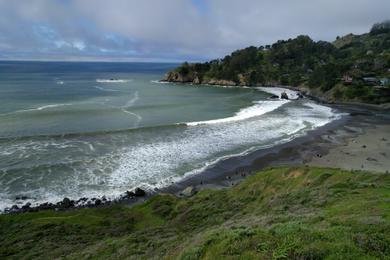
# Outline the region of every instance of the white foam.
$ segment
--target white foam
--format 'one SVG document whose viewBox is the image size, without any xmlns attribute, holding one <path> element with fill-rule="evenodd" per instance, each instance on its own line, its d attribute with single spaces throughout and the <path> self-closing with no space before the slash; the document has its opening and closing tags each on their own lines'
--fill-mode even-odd
<svg viewBox="0 0 390 260">
<path fill-rule="evenodd" d="M 88 145 L 91 151 L 95 151 L 95 150 L 94 146 L 90 143 Z"/>
<path fill-rule="evenodd" d="M 153 83 L 158 84 L 170 84 L 170 82 L 157 80 L 152 80 L 149 82 Z"/>
<path fill-rule="evenodd" d="M 39 111 L 48 109 L 53 108 L 64 106 L 70 106 L 74 104 L 68 103 L 65 104 L 54 104 L 46 105 L 35 108 L 28 109 L 22 110 L 18 110 L 14 112 L 16 113 L 20 113 L 34 111 Z"/>
<path fill-rule="evenodd" d="M 129 107 L 133 106 L 135 102 L 139 100 L 139 95 L 137 90 L 132 97 L 132 98 L 128 100 L 124 107 Z"/>
<path fill-rule="evenodd" d="M 303 121 L 276 117 L 269 117 L 264 120 L 253 120 L 245 121 L 239 124 L 229 124 L 225 126 L 215 125 L 207 125 L 199 126 L 203 129 L 191 129 L 174 138 L 171 136 L 161 137 L 146 144 L 133 146 L 121 151 L 121 158 L 119 161 L 119 167 L 111 174 L 109 182 L 110 186 L 113 185 L 125 186 L 130 184 L 137 186 L 151 186 L 161 188 L 179 180 L 186 176 L 190 176 L 200 172 L 219 161 L 234 156 L 242 155 L 256 148 L 263 148 L 291 140 L 292 136 L 306 127 Z M 192 169 L 180 174 L 181 169 L 188 164 L 192 165 Z M 227 152 L 237 150 L 240 152 Z"/>
<path fill-rule="evenodd" d="M 66 82 L 62 81 L 57 81 L 56 83 L 60 85 L 62 85 Z"/>
<path fill-rule="evenodd" d="M 125 113 L 129 114 L 137 118 L 138 122 L 137 123 L 138 126 L 138 123 L 142 120 L 142 116 L 139 115 L 130 111 L 126 110 L 125 108 L 121 108 L 121 110 Z"/>
<path fill-rule="evenodd" d="M 124 83 L 132 81 L 131 79 L 96 79 L 96 82 L 101 83 Z"/>
<path fill-rule="evenodd" d="M 233 156 L 243 155 L 255 149 L 260 149 L 287 142 L 299 136 L 303 135 L 308 131 L 326 124 L 340 116 L 333 113 L 332 109 L 312 103 L 308 103 L 290 111 L 290 107 L 280 114 L 266 114 L 262 117 L 245 120 L 239 123 L 219 124 L 202 124 L 195 128 L 188 128 L 183 132 L 173 131 L 151 139 L 148 143 L 139 144 L 128 147 L 120 152 L 119 167 L 110 175 L 109 184 L 113 186 L 118 185 L 124 187 L 130 185 L 134 187 L 140 186 L 152 188 L 161 188 L 187 177 L 200 172 L 220 161 Z M 187 165 L 191 165 L 192 169 L 185 171 Z"/>
<path fill-rule="evenodd" d="M 139 115 L 135 113 L 128 110 L 126 109 L 132 107 L 139 99 L 139 95 L 137 90 L 132 97 L 127 101 L 125 105 L 121 107 L 122 112 L 132 115 L 132 116 L 136 117 L 137 121 L 136 123 L 135 121 L 134 127 L 136 127 L 138 126 L 140 121 L 142 120 L 142 116 Z"/>
<path fill-rule="evenodd" d="M 231 117 L 212 120 L 193 122 L 186 123 L 186 125 L 190 126 L 194 126 L 206 124 L 215 124 L 231 122 L 243 120 L 262 115 L 272 111 L 276 109 L 289 102 L 288 100 L 281 100 L 279 101 L 259 101 L 255 102 L 255 105 L 243 109 L 238 112 L 233 116 Z"/>
<path fill-rule="evenodd" d="M 73 105 L 69 103 L 67 104 L 55 104 L 47 105 L 36 108 L 36 110 L 42 110 L 52 108 L 64 106 L 68 106 Z"/>
<path fill-rule="evenodd" d="M 113 92 L 118 92 L 119 90 L 112 89 L 99 87 L 100 86 L 95 86 L 93 87 L 102 91 Z"/>
<path fill-rule="evenodd" d="M 29 112 L 40 111 L 53 108 L 64 106 L 70 106 L 74 104 L 68 103 L 66 104 L 54 104 L 46 105 L 34 108 L 18 110 L 12 112 L 1 114 L 0 115 L 1 116 L 7 116 L 12 115 L 16 113 L 24 113 Z"/>
<path fill-rule="evenodd" d="M 205 84 L 205 85 L 213 87 L 225 88 L 232 89 L 250 89 L 253 87 L 238 85 L 217 85 Z"/>
<path fill-rule="evenodd" d="M 257 87 L 255 88 L 264 92 L 279 96 L 279 98 L 284 91 L 287 94 L 288 98 L 293 100 L 299 98 L 298 93 L 300 92 L 284 88 L 278 87 Z"/>
</svg>

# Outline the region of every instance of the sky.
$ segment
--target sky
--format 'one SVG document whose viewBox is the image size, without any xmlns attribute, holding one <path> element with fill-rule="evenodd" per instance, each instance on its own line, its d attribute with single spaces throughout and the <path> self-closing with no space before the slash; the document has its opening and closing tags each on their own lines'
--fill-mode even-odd
<svg viewBox="0 0 390 260">
<path fill-rule="evenodd" d="M 350 33 L 359 34 L 368 32 L 373 24 L 390 19 L 390 0 L 0 0 L 0 59 L 31 60 L 116 61 L 174 62 L 189 61 L 202 61 L 223 57 L 233 51 L 244 47 L 271 44 L 277 40 L 292 38 L 302 34 L 308 35 L 315 40 L 333 41 L 336 37 Z"/>
</svg>

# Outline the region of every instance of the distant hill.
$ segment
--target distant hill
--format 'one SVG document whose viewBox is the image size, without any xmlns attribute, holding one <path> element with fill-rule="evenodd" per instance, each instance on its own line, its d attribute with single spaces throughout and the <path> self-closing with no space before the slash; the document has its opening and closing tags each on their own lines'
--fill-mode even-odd
<svg viewBox="0 0 390 260">
<path fill-rule="evenodd" d="M 374 25 L 369 33 L 358 35 L 350 34 L 336 39 L 333 43 L 322 41 L 314 41 L 308 36 L 301 35 L 294 39 L 281 40 L 271 45 L 257 47 L 253 46 L 238 50 L 223 58 L 203 63 L 184 63 L 173 71 L 167 73 L 162 81 L 199 84 L 251 86 L 262 85 L 282 85 L 295 87 L 307 93 L 329 101 L 356 101 L 374 103 L 390 102 L 390 85 L 389 81 L 390 75 L 390 20 Z"/>
</svg>

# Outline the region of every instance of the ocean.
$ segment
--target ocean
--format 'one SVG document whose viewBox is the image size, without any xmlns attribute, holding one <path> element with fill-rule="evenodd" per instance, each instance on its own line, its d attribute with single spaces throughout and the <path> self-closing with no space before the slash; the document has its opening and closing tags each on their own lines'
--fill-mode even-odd
<svg viewBox="0 0 390 260">
<path fill-rule="evenodd" d="M 15 204 L 57 202 L 66 197 L 73 199 L 84 197 L 104 196 L 114 198 L 126 191 L 139 187 L 149 190 L 160 188 L 202 171 L 223 159 L 274 146 L 291 140 L 341 117 L 336 111 L 307 99 L 291 100 L 269 99 L 272 93 L 281 94 L 282 89 L 182 85 L 158 82 L 165 73 L 178 65 L 164 63 L 44 62 L 0 61 L 0 210 Z M 295 98 L 297 94 L 289 90 L 290 97 Z"/>
</svg>

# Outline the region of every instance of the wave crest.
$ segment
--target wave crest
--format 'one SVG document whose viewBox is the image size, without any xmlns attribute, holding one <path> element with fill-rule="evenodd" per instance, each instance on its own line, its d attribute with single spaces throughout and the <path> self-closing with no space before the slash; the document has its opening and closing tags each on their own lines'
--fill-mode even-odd
<svg viewBox="0 0 390 260">
<path fill-rule="evenodd" d="M 133 80 L 127 79 L 96 79 L 96 82 L 101 83 L 124 83 L 132 81 Z"/>
<path fill-rule="evenodd" d="M 233 116 L 225 118 L 203 121 L 184 123 L 188 126 L 194 126 L 208 124 L 212 124 L 225 123 L 244 120 L 247 119 L 254 117 L 264 115 L 262 114 L 268 113 L 282 106 L 291 101 L 285 100 L 282 100 L 278 101 L 259 101 L 255 102 L 255 105 L 242 109 Z"/>
</svg>

